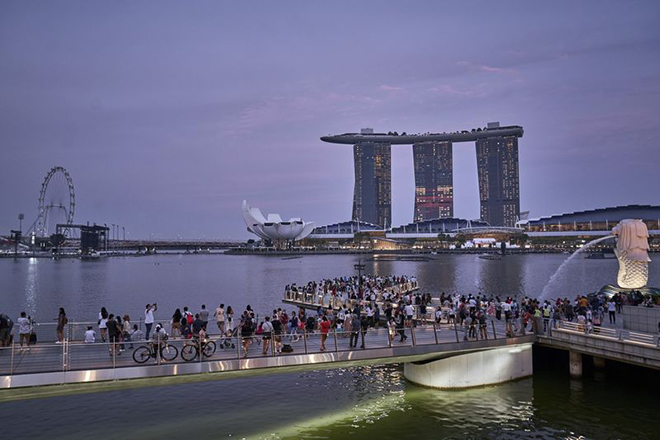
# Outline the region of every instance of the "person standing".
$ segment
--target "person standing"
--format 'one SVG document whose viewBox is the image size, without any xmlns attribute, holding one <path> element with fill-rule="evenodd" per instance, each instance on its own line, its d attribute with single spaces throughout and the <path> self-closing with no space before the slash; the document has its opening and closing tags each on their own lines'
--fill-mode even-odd
<svg viewBox="0 0 660 440">
<path fill-rule="evenodd" d="M 106 341 L 107 331 L 107 325 L 108 313 L 105 307 L 102 307 L 100 312 L 99 313 L 98 320 L 99 330 L 102 341 L 104 342 Z"/>
<path fill-rule="evenodd" d="M 64 336 L 63 334 L 65 325 L 69 322 L 65 312 L 64 308 L 60 306 L 59 310 L 59 314 L 57 320 L 57 325 L 56 330 L 57 336 L 57 340 L 56 344 L 62 344 L 64 340 Z"/>
<path fill-rule="evenodd" d="M 407 340 L 407 336 L 405 334 L 405 321 L 403 315 L 403 314 L 398 308 L 395 312 L 395 318 L 394 316 L 395 323 L 395 327 L 400 336 L 400 338 L 399 342 L 403 342 Z"/>
<path fill-rule="evenodd" d="M 325 343 L 327 339 L 330 326 L 330 322 L 326 316 L 322 316 L 321 322 L 319 326 L 321 335 L 320 344 L 320 350 L 322 351 L 326 351 L 326 347 Z"/>
<path fill-rule="evenodd" d="M 268 355 L 268 351 L 269 345 L 272 340 L 273 332 L 273 326 L 268 316 L 266 316 L 261 326 L 263 341 L 263 355 Z"/>
<path fill-rule="evenodd" d="M 20 350 L 24 351 L 23 342 L 25 339 L 27 352 L 30 350 L 29 346 L 29 342 L 31 330 L 31 326 L 30 319 L 26 316 L 26 312 L 22 311 L 20 316 L 17 320 L 18 328 L 19 326 Z"/>
<path fill-rule="evenodd" d="M 157 309 L 157 305 L 155 302 L 153 305 L 147 304 L 145 308 L 145 319 L 146 335 L 145 339 L 149 340 L 149 336 L 154 322 L 154 313 Z"/>
<path fill-rule="evenodd" d="M 393 317 L 389 317 L 387 324 L 389 343 L 391 345 L 395 337 L 396 333 L 396 325 Z"/>
<path fill-rule="evenodd" d="M 119 354 L 120 353 L 118 345 L 119 341 L 120 328 L 114 318 L 114 314 L 109 314 L 107 324 L 108 336 L 109 348 L 108 346 L 109 354 L 112 357 L 115 353 Z"/>
<path fill-rule="evenodd" d="M 281 354 L 282 338 L 282 331 L 284 327 L 281 320 L 280 314 L 277 313 L 273 315 L 271 322 L 273 329 L 273 338 L 272 340 L 273 348 L 276 354 Z"/>
<path fill-rule="evenodd" d="M 356 314 L 351 314 L 351 331 L 350 338 L 349 342 L 350 348 L 356 348 L 357 346 L 359 336 L 359 332 L 361 328 L 361 324 L 359 316 Z"/>
<path fill-rule="evenodd" d="M 613 298 L 611 298 L 608 302 L 608 310 L 609 320 L 610 324 L 616 324 L 616 304 Z"/>
<path fill-rule="evenodd" d="M 207 310 L 205 305 L 203 304 L 199 313 L 199 319 L 201 319 L 204 323 L 204 327 L 207 327 L 208 322 L 209 318 L 209 311 Z"/>
<path fill-rule="evenodd" d="M 370 320 L 369 319 L 366 315 L 362 315 L 360 320 L 361 330 L 361 341 L 362 339 L 361 348 L 365 350 L 365 338 L 370 324 Z"/>
<path fill-rule="evenodd" d="M 221 335 L 224 336 L 225 334 L 225 315 L 224 304 L 220 304 L 220 305 L 216 310 L 214 314 L 214 316 L 216 319 L 216 324 L 219 330 Z"/>
<path fill-rule="evenodd" d="M 13 326 L 13 322 L 9 316 L 3 313 L 4 314 L 0 314 L 0 347 L 10 346 L 11 333 Z"/>
<path fill-rule="evenodd" d="M 233 310 L 231 306 L 228 306 L 226 312 L 225 327 L 226 325 L 226 333 L 233 333 L 234 327 L 234 314 Z"/>
<path fill-rule="evenodd" d="M 253 331 L 253 326 L 252 319 L 248 311 L 245 311 L 242 318 L 240 325 L 241 336 L 243 340 L 244 357 L 247 358 L 250 344 L 251 344 Z M 230 308 L 228 306 L 228 314 Z"/>
<path fill-rule="evenodd" d="M 172 316 L 171 335 L 173 339 L 177 337 L 177 332 L 179 337 L 182 335 L 181 328 L 181 321 L 183 316 L 179 308 L 177 308 L 173 314 Z"/>
<path fill-rule="evenodd" d="M 122 341 L 130 341 L 130 335 L 131 327 L 130 316 L 128 315 L 124 315 L 123 317 L 122 332 Z M 123 343 L 122 345 L 122 349 L 126 349 Z"/>
</svg>

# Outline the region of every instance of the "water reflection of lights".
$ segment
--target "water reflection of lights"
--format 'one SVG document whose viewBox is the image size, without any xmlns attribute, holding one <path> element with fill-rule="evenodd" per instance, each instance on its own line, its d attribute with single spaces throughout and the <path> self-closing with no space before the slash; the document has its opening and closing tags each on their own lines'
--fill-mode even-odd
<svg viewBox="0 0 660 440">
<path fill-rule="evenodd" d="M 30 257 L 28 261 L 26 285 L 25 284 L 26 311 L 29 315 L 34 316 L 36 312 L 36 305 L 38 293 L 38 258 Z"/>
</svg>

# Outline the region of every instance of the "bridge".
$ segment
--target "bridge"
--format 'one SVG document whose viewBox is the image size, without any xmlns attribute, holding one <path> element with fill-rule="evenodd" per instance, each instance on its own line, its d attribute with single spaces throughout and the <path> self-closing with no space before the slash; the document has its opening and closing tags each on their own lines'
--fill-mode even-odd
<svg viewBox="0 0 660 440">
<path fill-rule="evenodd" d="M 286 372 L 304 367 L 318 369 L 365 365 L 396 363 L 407 363 L 407 376 L 418 383 L 427 384 L 424 375 L 430 365 L 439 364 L 451 368 L 452 374 L 440 382 L 428 385 L 448 388 L 489 384 L 531 375 L 531 346 L 537 336 L 528 334 L 506 335 L 503 323 L 491 322 L 489 326 L 470 337 L 461 326 L 420 322 L 417 326 L 403 329 L 406 339 L 401 343 L 399 333 L 392 341 L 386 328 L 369 329 L 364 335 L 360 334 L 357 348 L 350 347 L 350 334 L 343 332 L 329 332 L 325 352 L 320 347 L 321 335 L 317 332 L 302 332 L 298 340 L 290 341 L 285 336 L 283 342 L 291 346 L 293 352 L 277 354 L 271 349 L 265 355 L 259 338 L 255 337 L 246 356 L 242 346 L 242 337 L 224 338 L 218 334 L 208 337 L 218 348 L 212 356 L 188 362 L 179 357 L 167 362 L 159 356 L 140 366 L 134 361 L 130 342 L 125 342 L 126 352 L 109 354 L 110 343 L 87 344 L 74 338 L 66 339 L 63 344 L 47 342 L 32 346 L 30 351 L 21 351 L 17 344 L 0 349 L 0 388 L 16 388 L 43 385 L 67 384 L 201 374 L 206 374 L 208 379 L 218 378 L 229 372 L 246 373 L 257 371 L 261 373 Z M 180 352 L 187 340 L 177 339 L 169 342 Z M 495 357 L 500 358 L 499 369 L 488 368 Z M 481 375 L 467 374 L 478 369 L 491 373 Z M 134 349 L 146 342 L 133 342 Z M 79 323 L 79 327 L 84 328 L 87 323 Z M 467 362 L 472 368 L 465 368 Z"/>
<path fill-rule="evenodd" d="M 89 323 L 75 323 L 69 326 L 64 343 L 42 342 L 30 347 L 30 351 L 22 351 L 17 343 L 0 349 L 0 390 L 0 400 L 13 398 L 9 389 L 49 385 L 103 383 L 116 384 L 125 379 L 143 379 L 146 386 L 155 378 L 168 378 L 169 383 L 190 380 L 211 380 L 238 375 L 263 374 L 297 371 L 303 369 L 327 369 L 354 366 L 404 363 L 404 376 L 414 383 L 437 388 L 461 388 L 499 383 L 532 375 L 532 344 L 569 351 L 571 376 L 578 377 L 582 374 L 582 355 L 594 356 L 594 366 L 604 367 L 606 359 L 660 370 L 660 351 L 658 337 L 653 334 L 601 327 L 591 331 L 575 323 L 561 322 L 544 324 L 539 318 L 533 326 L 538 331 L 529 334 L 518 320 L 507 329 L 504 322 L 490 319 L 484 327 L 475 326 L 473 334 L 469 328 L 452 324 L 418 321 L 417 325 L 403 329 L 405 340 L 398 333 L 391 340 L 387 328 L 370 328 L 364 335 L 360 334 L 357 347 L 351 347 L 349 333 L 332 331 L 328 334 L 325 351 L 320 348 L 320 333 L 303 331 L 298 339 L 291 341 L 284 335 L 283 342 L 292 348 L 292 352 L 276 353 L 271 347 L 265 354 L 259 337 L 254 337 L 247 353 L 243 349 L 241 336 L 226 338 L 218 334 L 208 336 L 219 348 L 210 356 L 186 361 L 180 357 L 167 361 L 158 354 L 146 364 L 137 364 L 131 355 L 137 347 L 145 345 L 146 341 L 124 342 L 126 352 L 108 352 L 112 345 L 105 343 L 87 344 L 81 341 L 82 331 Z M 176 339 L 168 341 L 180 353 L 189 340 Z M 50 325 L 41 325 L 39 331 L 44 337 Z"/>
</svg>

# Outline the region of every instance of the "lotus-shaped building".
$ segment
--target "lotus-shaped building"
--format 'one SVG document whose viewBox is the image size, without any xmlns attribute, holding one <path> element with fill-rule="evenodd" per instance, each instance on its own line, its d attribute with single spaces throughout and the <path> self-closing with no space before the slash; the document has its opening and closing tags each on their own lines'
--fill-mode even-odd
<svg viewBox="0 0 660 440">
<path fill-rule="evenodd" d="M 287 221 L 283 221 L 279 214 L 269 214 L 265 218 L 259 208 L 254 208 L 249 206 L 245 199 L 242 204 L 242 212 L 248 231 L 253 233 L 262 239 L 281 240 L 294 241 L 304 239 L 312 233 L 314 226 L 313 222 L 306 223 L 299 218 L 292 218 Z"/>
</svg>

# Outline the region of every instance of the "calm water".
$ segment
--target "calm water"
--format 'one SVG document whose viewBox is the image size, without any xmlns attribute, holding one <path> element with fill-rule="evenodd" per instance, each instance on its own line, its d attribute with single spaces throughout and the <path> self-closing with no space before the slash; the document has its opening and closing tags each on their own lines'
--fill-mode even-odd
<svg viewBox="0 0 660 440">
<path fill-rule="evenodd" d="M 460 391 L 440 391 L 421 388 L 404 381 L 401 366 L 381 366 L 283 374 L 13 402 L 0 405 L 3 432 L 10 436 L 62 438 L 89 438 L 93 436 L 115 436 L 146 439 L 171 437 L 202 438 L 446 438 L 657 438 L 660 424 L 656 416 L 658 385 L 647 386 L 648 373 L 608 368 L 605 373 L 588 371 L 582 381 L 569 380 L 565 360 L 559 360 L 555 369 L 535 364 L 535 378 L 491 387 Z M 196 311 L 203 302 L 212 307 L 221 301 L 240 310 L 248 303 L 260 312 L 279 306 L 284 284 L 353 273 L 354 256 L 311 256 L 289 261 L 276 257 L 203 255 L 186 255 L 111 259 L 95 262 L 71 260 L 0 260 L 1 310 L 14 316 L 24 309 L 40 320 L 51 320 L 62 305 L 73 319 L 94 320 L 100 306 L 105 305 L 111 313 L 141 314 L 144 303 L 158 301 L 157 317 L 167 319 L 175 307 L 187 305 Z M 500 261 L 481 260 L 474 256 L 439 256 L 432 262 L 366 262 L 368 273 L 417 275 L 424 292 L 451 292 L 537 295 L 567 255 L 540 255 L 508 256 Z M 563 296 L 592 291 L 616 279 L 617 261 L 576 259 L 552 291 Z M 655 261 L 650 268 L 652 285 L 658 285 L 659 264 Z"/>
</svg>

